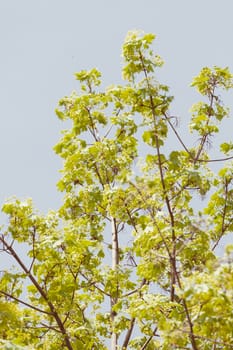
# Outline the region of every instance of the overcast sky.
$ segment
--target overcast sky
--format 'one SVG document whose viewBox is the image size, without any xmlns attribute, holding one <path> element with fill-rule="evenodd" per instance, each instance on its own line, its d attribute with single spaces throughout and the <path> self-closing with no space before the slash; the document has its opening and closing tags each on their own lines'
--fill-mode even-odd
<svg viewBox="0 0 233 350">
<path fill-rule="evenodd" d="M 52 147 L 60 137 L 59 133 L 63 126 L 53 112 L 60 98 L 70 93 L 77 86 L 72 73 L 84 69 L 96 67 L 102 71 L 105 84 L 119 83 L 121 75 L 121 46 L 128 30 L 139 29 L 157 34 L 155 47 L 166 63 L 160 75 L 161 80 L 171 86 L 171 91 L 175 98 L 172 113 L 179 115 L 183 128 L 189 117 L 188 109 L 200 98 L 189 86 L 193 76 L 197 75 L 202 66 L 229 66 L 233 72 L 233 46 L 232 42 L 233 26 L 233 0 L 227 0 L 140 0 L 26 0 L 0 0 L 0 40 L 1 44 L 0 85 L 1 111 L 0 147 L 1 170 L 0 175 L 1 183 L 0 192 L 1 204 L 10 196 L 15 195 L 21 198 L 32 197 L 37 207 L 43 211 L 59 207 L 60 197 L 56 190 L 56 183 L 60 176 L 57 170 L 62 167 L 61 160 L 53 154 Z M 228 140 L 232 135 L 232 118 L 224 126 L 224 135 Z M 233 107 L 232 91 L 227 99 L 228 104 Z"/>
</svg>

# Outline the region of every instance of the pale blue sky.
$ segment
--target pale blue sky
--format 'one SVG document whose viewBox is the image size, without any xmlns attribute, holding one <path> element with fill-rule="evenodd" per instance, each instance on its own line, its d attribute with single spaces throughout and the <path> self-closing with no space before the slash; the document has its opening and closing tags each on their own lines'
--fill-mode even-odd
<svg viewBox="0 0 233 350">
<path fill-rule="evenodd" d="M 190 106 L 199 99 L 198 95 L 188 86 L 193 76 L 197 75 L 202 66 L 229 66 L 233 72 L 233 47 L 232 43 L 233 25 L 233 1 L 229 0 L 169 0 L 119 0 L 115 1 L 107 0 L 0 0 L 0 40 L 1 44 L 0 85 L 1 111 L 0 146 L 1 171 L 0 175 L 1 183 L 0 193 L 1 205 L 10 195 L 16 195 L 21 198 L 32 197 L 37 207 L 45 212 L 50 208 L 58 208 L 60 200 L 55 185 L 60 176 L 58 170 L 62 165 L 61 160 L 52 152 L 52 147 L 60 138 L 59 132 L 64 126 L 55 118 L 54 110 L 59 99 L 68 94 L 77 86 L 72 74 L 82 69 L 97 67 L 103 72 L 104 81 L 107 85 L 120 82 L 121 59 L 120 55 L 121 45 L 128 30 L 135 29 L 156 33 L 158 37 L 155 47 L 167 63 L 160 74 L 160 79 L 171 86 L 171 91 L 175 96 L 172 113 L 180 116 L 182 134 L 188 119 Z M 232 134 L 232 119 L 228 119 L 224 128 L 224 135 L 229 139 Z M 228 104 L 233 107 L 232 92 L 227 99 Z"/>
</svg>

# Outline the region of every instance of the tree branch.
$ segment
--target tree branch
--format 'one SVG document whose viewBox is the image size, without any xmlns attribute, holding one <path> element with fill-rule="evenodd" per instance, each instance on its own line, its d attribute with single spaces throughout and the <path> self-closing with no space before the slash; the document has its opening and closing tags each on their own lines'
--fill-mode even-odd
<svg viewBox="0 0 233 350">
<path fill-rule="evenodd" d="M 214 251 L 217 246 L 218 246 L 219 242 L 224 234 L 226 229 L 225 221 L 226 215 L 227 202 L 228 192 L 228 183 L 226 180 L 225 185 L 225 193 L 224 191 L 225 199 L 224 206 L 222 216 L 221 233 L 212 248 L 212 251 Z"/>
<path fill-rule="evenodd" d="M 143 345 L 140 349 L 140 350 L 144 350 L 148 347 L 147 346 L 156 334 L 157 330 L 157 328 L 156 326 L 153 332 L 153 335 L 150 336 Z"/>
<path fill-rule="evenodd" d="M 135 318 L 132 318 L 130 324 L 130 326 L 126 334 L 122 347 L 123 350 L 127 349 L 128 345 L 129 342 L 132 334 L 135 323 Z"/>
<path fill-rule="evenodd" d="M 30 271 L 22 261 L 11 245 L 8 244 L 4 238 L 3 234 L 0 238 L 0 240 L 2 243 L 10 253 L 19 265 L 26 274 L 41 296 L 44 299 L 51 311 L 51 314 L 54 318 L 60 330 L 64 337 L 64 339 L 66 346 L 69 350 L 73 350 L 69 337 L 63 324 L 61 319 L 56 310 L 56 309 L 52 303 L 48 298 L 45 292 L 39 284 L 35 278 Z"/>
<path fill-rule="evenodd" d="M 112 268 L 117 274 L 117 271 L 119 263 L 119 248 L 118 235 L 116 219 L 113 216 L 112 219 L 112 264 Z M 118 299 L 119 287 L 118 282 L 117 280 L 116 292 L 116 296 L 112 297 L 111 298 L 111 319 L 112 323 L 113 323 L 116 316 L 116 312 L 113 309 L 114 305 L 117 303 Z M 111 350 L 117 350 L 118 334 L 114 331 L 112 331 L 111 340 Z"/>
<path fill-rule="evenodd" d="M 0 293 L 1 294 L 16 301 L 21 304 L 37 311 L 41 313 L 43 313 L 51 316 L 54 315 L 50 312 L 48 312 L 32 305 L 12 295 L 8 293 L 1 290 Z"/>
</svg>

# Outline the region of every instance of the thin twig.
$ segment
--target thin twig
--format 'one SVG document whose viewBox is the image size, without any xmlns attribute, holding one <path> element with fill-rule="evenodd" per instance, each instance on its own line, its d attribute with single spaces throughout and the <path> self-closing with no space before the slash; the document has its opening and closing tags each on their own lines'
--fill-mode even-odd
<svg viewBox="0 0 233 350">
<path fill-rule="evenodd" d="M 157 327 L 155 327 L 155 328 L 152 335 L 149 337 L 140 349 L 141 350 L 145 350 L 147 346 L 156 334 L 157 330 Z"/>
</svg>

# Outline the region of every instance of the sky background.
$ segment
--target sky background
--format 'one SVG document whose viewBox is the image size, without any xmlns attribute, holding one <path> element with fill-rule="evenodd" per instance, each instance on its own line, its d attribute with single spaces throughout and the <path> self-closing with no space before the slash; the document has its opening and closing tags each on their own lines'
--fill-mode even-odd
<svg viewBox="0 0 233 350">
<path fill-rule="evenodd" d="M 0 175 L 0 196 L 2 205 L 6 199 L 13 195 L 21 198 L 32 197 L 36 207 L 45 212 L 49 209 L 58 208 L 61 203 L 61 196 L 56 189 L 56 183 L 60 176 L 58 170 L 62 168 L 62 161 L 54 153 L 52 148 L 60 138 L 60 132 L 65 126 L 56 117 L 54 111 L 60 98 L 67 95 L 78 86 L 73 74 L 78 71 L 95 67 L 102 71 L 104 84 L 121 83 L 121 47 L 127 32 L 133 29 L 139 29 L 157 34 L 155 49 L 164 59 L 166 63 L 160 74 L 160 80 L 171 86 L 171 93 L 176 97 L 170 112 L 180 117 L 180 130 L 185 138 L 190 139 L 185 129 L 190 116 L 188 111 L 193 103 L 201 99 L 189 86 L 192 79 L 203 66 L 229 66 L 233 72 L 233 46 L 232 42 L 233 26 L 233 0 L 227 0 L 175 0 L 114 0 L 13 0 L 0 0 L 0 41 L 1 45 L 0 66 L 0 88 L 1 110 L 0 147 L 1 170 Z M 224 123 L 222 136 L 223 140 L 232 138 L 232 117 Z M 224 100 L 233 109 L 232 91 Z"/>
</svg>

